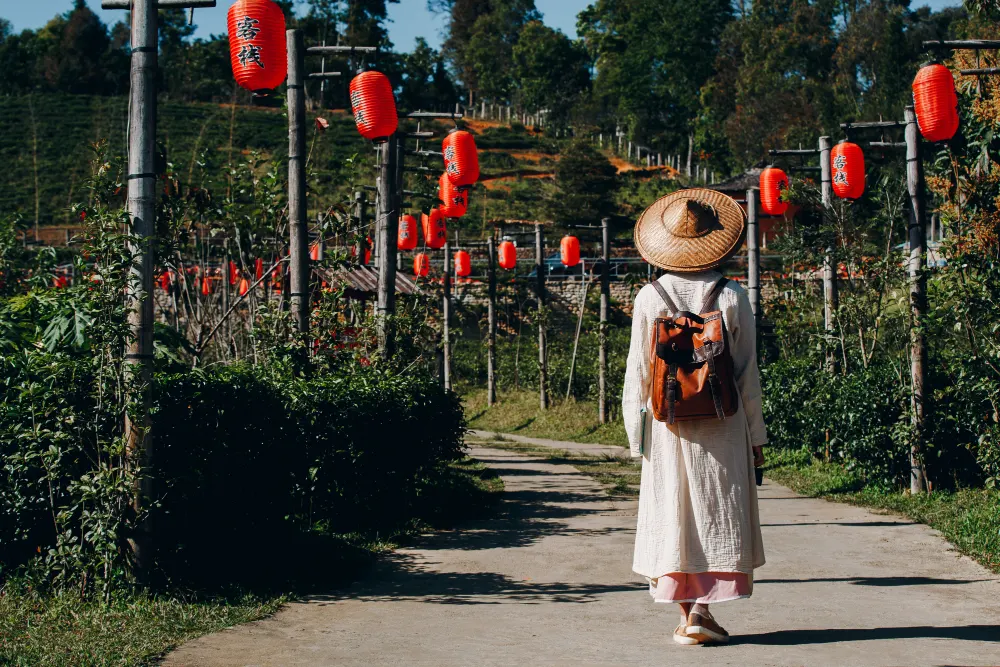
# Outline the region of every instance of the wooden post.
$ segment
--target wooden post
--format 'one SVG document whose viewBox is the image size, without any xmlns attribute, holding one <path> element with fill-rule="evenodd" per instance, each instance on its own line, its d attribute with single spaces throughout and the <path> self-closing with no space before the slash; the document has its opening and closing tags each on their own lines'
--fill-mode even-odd
<svg viewBox="0 0 1000 667">
<path fill-rule="evenodd" d="M 395 311 L 396 239 L 398 232 L 399 211 L 396 190 L 397 181 L 396 162 L 397 135 L 393 135 L 380 147 L 381 157 L 378 191 L 376 230 L 376 242 L 378 249 L 378 274 L 377 319 L 376 324 L 379 349 L 383 358 L 387 360 L 392 356 L 394 348 L 391 318 Z"/>
<path fill-rule="evenodd" d="M 824 314 L 824 326 L 827 336 L 835 336 L 835 323 L 837 310 L 839 305 L 836 270 L 833 254 L 833 247 L 826 247 L 823 264 Z M 831 139 L 827 136 L 820 136 L 819 143 L 821 178 L 821 200 L 827 214 L 828 218 L 832 217 L 832 184 L 830 159 L 831 149 Z M 834 350 L 830 349 L 827 353 L 827 366 L 834 373 L 838 367 L 837 356 Z"/>
<path fill-rule="evenodd" d="M 546 287 L 545 283 L 546 269 L 544 258 L 543 232 L 541 224 L 535 223 L 536 254 L 536 294 L 538 306 L 538 350 L 540 405 L 541 410 L 546 410 L 548 406 L 547 383 L 547 363 L 545 309 L 545 301 Z"/>
<path fill-rule="evenodd" d="M 289 166 L 289 201 L 288 206 L 290 241 L 290 292 L 291 312 L 298 333 L 304 337 L 308 334 L 310 313 L 309 302 L 309 278 L 310 272 L 309 259 L 305 172 L 306 149 L 305 132 L 305 93 L 303 85 L 304 71 L 304 46 L 302 33 L 298 30 L 288 30 L 287 35 L 288 69 Z"/>
<path fill-rule="evenodd" d="M 910 458 L 911 469 L 910 486 L 912 495 L 927 492 L 927 483 L 922 454 L 922 445 L 925 432 L 925 394 L 927 349 L 924 328 L 927 305 L 927 280 L 925 270 L 926 236 L 926 215 L 924 197 L 924 174 L 922 162 L 920 134 L 913 105 L 904 108 L 907 173 L 907 186 L 911 204 L 911 214 L 909 228 L 910 251 L 908 265 L 910 288 L 911 326 L 910 330 L 911 360 L 911 422 L 913 430 Z"/>
<path fill-rule="evenodd" d="M 488 360 L 487 393 L 488 404 L 491 408 L 497 403 L 496 387 L 496 336 L 497 326 L 496 303 L 497 296 L 496 273 L 496 241 L 492 234 L 488 240 Z"/>
<path fill-rule="evenodd" d="M 602 259 L 599 336 L 599 423 L 604 424 L 609 422 L 608 408 L 607 385 L 607 335 L 610 300 L 610 218 L 603 218 L 601 222 L 602 232 Z"/>
<path fill-rule="evenodd" d="M 137 512 L 148 508 L 154 497 L 154 486 L 150 471 L 155 461 L 154 441 L 150 422 L 154 316 L 153 303 L 154 278 L 153 274 L 156 258 L 155 217 L 156 195 L 155 139 L 157 98 L 156 84 L 158 37 L 156 0 L 135 0 L 132 6 L 132 37 L 128 164 L 128 192 L 127 207 L 134 241 L 131 250 L 134 255 L 131 271 L 132 277 L 126 296 L 130 334 L 125 359 L 129 373 L 136 379 L 139 391 L 134 421 L 126 414 L 125 425 L 129 451 L 139 462 L 138 494 L 135 500 Z M 147 517 L 140 526 L 132 545 L 140 578 L 146 579 L 153 561 L 153 528 Z"/>
<path fill-rule="evenodd" d="M 753 187 L 747 190 L 746 198 L 747 214 L 747 234 L 748 294 L 757 329 L 759 330 L 761 317 L 760 308 L 760 264 L 758 204 L 759 200 L 759 188 Z"/>
<path fill-rule="evenodd" d="M 443 362 L 443 385 L 446 391 L 451 390 L 451 366 L 450 341 L 451 284 L 451 270 L 450 255 L 451 243 L 446 241 L 444 246 L 443 271 L 442 336 Z"/>
</svg>

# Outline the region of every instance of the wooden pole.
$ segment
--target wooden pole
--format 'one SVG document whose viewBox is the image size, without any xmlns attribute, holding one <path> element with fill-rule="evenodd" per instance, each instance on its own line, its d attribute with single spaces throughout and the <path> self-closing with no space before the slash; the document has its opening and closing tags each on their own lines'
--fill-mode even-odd
<svg viewBox="0 0 1000 667">
<path fill-rule="evenodd" d="M 496 241 L 492 234 L 488 240 L 488 367 L 487 385 L 488 395 L 488 404 L 491 408 L 497 403 L 496 387 L 496 337 L 497 325 L 496 304 L 497 296 L 496 273 Z"/>
<path fill-rule="evenodd" d="M 609 422 L 607 388 L 607 360 L 608 356 L 607 343 L 607 335 L 610 300 L 610 218 L 603 218 L 601 222 L 602 232 L 602 258 L 601 281 L 599 338 L 599 423 L 604 424 Z"/>
<path fill-rule="evenodd" d="M 760 271 L 759 220 L 758 216 L 759 206 L 759 188 L 753 187 L 747 190 L 746 198 L 747 212 L 747 234 L 748 294 L 757 329 L 760 330 L 760 299 L 761 295 L 760 286 Z"/>
<path fill-rule="evenodd" d="M 839 305 L 836 270 L 832 246 L 828 246 L 825 251 L 823 264 L 824 322 L 825 331 L 828 337 L 835 336 L 836 316 Z M 831 138 L 823 135 L 819 140 L 820 165 L 821 173 L 821 199 L 828 218 L 832 220 L 832 184 L 830 159 L 831 149 Z M 827 355 L 827 367 L 835 373 L 838 365 L 836 352 L 828 348 Z"/>
<path fill-rule="evenodd" d="M 155 218 L 156 195 L 155 138 L 157 105 L 156 86 L 158 37 L 156 0 L 135 0 L 132 6 L 132 37 L 128 167 L 128 193 L 127 208 L 132 227 L 133 243 L 131 250 L 134 256 L 131 269 L 132 279 L 126 295 L 130 336 L 126 352 L 127 372 L 137 381 L 138 393 L 134 420 L 126 415 L 125 428 L 128 438 L 128 451 L 139 461 L 138 493 L 135 501 L 137 512 L 148 508 L 155 494 L 152 476 L 148 473 L 155 464 L 155 450 L 150 418 L 151 402 L 150 384 L 152 380 L 154 311 L 153 307 L 154 269 L 156 257 Z M 147 579 L 153 560 L 153 527 L 147 515 L 140 526 L 132 545 L 140 578 Z"/>
<path fill-rule="evenodd" d="M 451 291 L 451 243 L 446 241 L 443 249 L 444 253 L 443 264 L 443 292 L 442 317 L 443 380 L 443 384 L 446 391 L 451 389 L 451 370 L 450 337 Z"/>
<path fill-rule="evenodd" d="M 915 112 L 912 105 L 904 108 L 907 173 L 907 184 L 911 205 L 909 232 L 910 251 L 908 265 L 910 288 L 911 324 L 910 334 L 911 356 L 911 423 L 913 431 L 910 458 L 911 469 L 910 486 L 912 495 L 927 492 L 927 483 L 922 454 L 922 445 L 925 432 L 925 393 L 927 348 L 924 330 L 925 317 L 927 308 L 927 280 L 925 270 L 926 236 L 926 215 L 924 197 L 924 175 L 921 151 L 921 141 Z"/>
<path fill-rule="evenodd" d="M 377 320 L 376 324 L 379 349 L 383 358 L 387 360 L 393 355 L 394 347 L 391 319 L 395 312 L 396 240 L 398 229 L 399 212 L 396 192 L 397 178 L 396 164 L 398 136 L 394 135 L 380 147 L 381 155 L 380 174 L 378 180 L 378 193 L 376 231 L 376 242 L 378 249 L 378 275 Z"/>
<path fill-rule="evenodd" d="M 577 357 L 580 338 L 582 330 L 582 324 L 586 308 L 586 303 L 589 290 L 589 284 L 586 278 L 586 268 L 585 264 L 581 259 L 581 299 L 580 306 L 575 334 L 574 343 L 570 366 L 565 400 L 568 401 L 572 392 L 573 379 L 575 371 L 575 364 Z"/>
<path fill-rule="evenodd" d="M 547 364 L 545 308 L 545 302 L 546 288 L 545 284 L 546 270 L 544 259 L 544 246 L 542 224 L 535 223 L 536 254 L 536 294 L 538 306 L 538 352 L 539 374 L 540 410 L 547 410 L 548 405 L 547 384 Z"/>
<path fill-rule="evenodd" d="M 309 259 L 305 172 L 306 148 L 305 131 L 305 100 L 303 83 L 304 51 L 303 34 L 298 30 L 288 30 L 287 35 L 288 69 L 289 165 L 289 201 L 288 205 L 290 240 L 290 302 L 292 317 L 299 335 L 306 337 L 309 329 L 309 278 L 310 272 Z"/>
</svg>

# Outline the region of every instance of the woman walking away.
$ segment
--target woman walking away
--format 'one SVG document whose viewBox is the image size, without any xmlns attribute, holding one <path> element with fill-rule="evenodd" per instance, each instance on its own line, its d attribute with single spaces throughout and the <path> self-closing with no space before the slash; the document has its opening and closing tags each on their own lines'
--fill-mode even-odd
<svg viewBox="0 0 1000 667">
<path fill-rule="evenodd" d="M 660 279 L 640 290 L 635 300 L 631 344 L 623 395 L 623 414 L 633 457 L 643 457 L 633 570 L 648 578 L 654 602 L 680 604 L 682 620 L 673 633 L 675 642 L 686 645 L 729 641 L 729 635 L 713 617 L 708 605 L 749 597 L 752 593 L 754 569 L 765 564 L 754 470 L 763 464 L 762 448 L 767 438 L 762 416 L 754 316 L 745 290 L 715 270 L 739 249 L 745 236 L 745 214 L 732 198 L 708 189 L 689 189 L 660 198 L 641 215 L 635 227 L 635 243 L 644 260 L 667 271 Z"/>
</svg>

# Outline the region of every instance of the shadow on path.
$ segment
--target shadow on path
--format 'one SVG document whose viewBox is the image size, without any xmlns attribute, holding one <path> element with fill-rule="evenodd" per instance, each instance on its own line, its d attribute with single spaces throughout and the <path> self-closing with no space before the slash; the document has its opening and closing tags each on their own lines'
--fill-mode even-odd
<svg viewBox="0 0 1000 667">
<path fill-rule="evenodd" d="M 842 577 L 820 578 L 790 579 L 755 579 L 754 584 L 785 584 L 808 583 L 841 583 L 846 582 L 854 585 L 871 586 L 888 586 L 951 585 L 975 583 L 995 580 L 991 579 L 950 579 L 915 576 L 894 576 L 890 577 Z"/>
<path fill-rule="evenodd" d="M 731 643 L 742 645 L 772 645 L 785 646 L 879 640 L 906 639 L 944 639 L 989 642 L 1000 642 L 1000 625 L 975 625 L 973 626 L 945 627 L 922 626 L 912 627 L 896 627 L 857 629 L 825 629 L 789 630 L 734 636 Z"/>
</svg>

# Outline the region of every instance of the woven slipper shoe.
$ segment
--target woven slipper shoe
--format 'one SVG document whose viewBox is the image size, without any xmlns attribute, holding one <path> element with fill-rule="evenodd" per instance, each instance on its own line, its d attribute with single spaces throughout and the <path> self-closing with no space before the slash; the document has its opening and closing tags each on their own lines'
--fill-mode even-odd
<svg viewBox="0 0 1000 667">
<path fill-rule="evenodd" d="M 673 631 L 673 641 L 682 645 L 695 645 L 699 644 L 699 640 L 687 635 L 687 626 L 682 623 Z"/>
<path fill-rule="evenodd" d="M 694 638 L 700 643 L 727 643 L 731 640 L 728 632 L 717 623 L 713 617 L 695 613 L 691 613 L 688 618 L 687 636 Z"/>
</svg>

